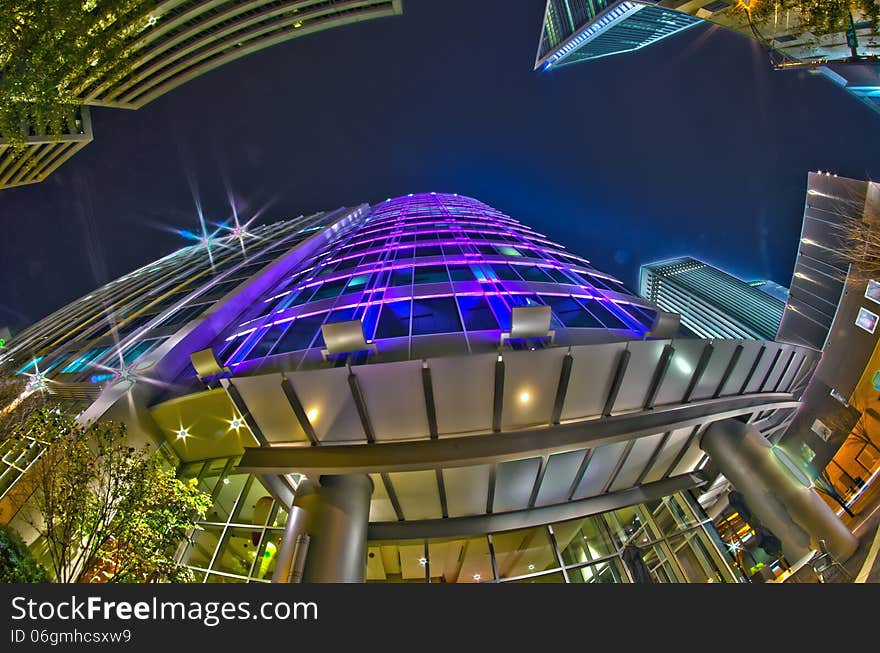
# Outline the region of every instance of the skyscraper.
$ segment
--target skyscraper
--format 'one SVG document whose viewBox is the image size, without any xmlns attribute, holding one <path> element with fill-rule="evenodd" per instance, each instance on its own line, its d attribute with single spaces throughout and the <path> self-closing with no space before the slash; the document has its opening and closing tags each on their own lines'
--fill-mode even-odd
<svg viewBox="0 0 880 653">
<path fill-rule="evenodd" d="M 624 53 L 643 48 L 701 23 L 716 24 L 755 40 L 767 49 L 769 62 L 780 69 L 801 68 L 823 74 L 875 110 L 880 111 L 880 45 L 877 28 L 859 7 L 853 7 L 848 19 L 840 25 L 823 25 L 821 16 L 810 18 L 793 5 L 785 6 L 777 0 L 766 0 L 749 7 L 748 3 L 731 0 L 697 1 L 685 0 L 548 0 L 534 69 L 545 69 Z"/>
<path fill-rule="evenodd" d="M 73 122 L 75 128 L 66 133 L 58 135 L 30 133 L 25 138 L 25 144 L 12 144 L 0 134 L 0 189 L 40 182 L 72 156 L 92 141 L 93 137 L 89 109 L 81 106 Z"/>
<path fill-rule="evenodd" d="M 623 582 L 633 578 L 624 550 L 638 542 L 657 580 L 735 581 L 738 577 L 690 493 L 706 484 L 704 434 L 731 428 L 729 417 L 753 417 L 741 446 L 716 450 L 712 460 L 722 471 L 743 455 L 763 457 L 760 433 L 796 409 L 815 351 L 772 341 L 683 339 L 665 331 L 663 310 L 627 291 L 618 281 L 518 221 L 474 199 L 450 194 L 428 193 L 409 195 L 214 239 L 214 249 L 231 257 L 224 277 L 211 276 L 205 244 L 183 250 L 108 286 L 15 337 L 3 369 L 30 374 L 48 389 L 82 401 L 82 419 L 114 418 L 126 422 L 131 437 L 154 440 L 180 463 L 180 475 L 194 478 L 216 498 L 202 528 L 178 555 L 203 580 L 274 581 Z M 835 520 L 807 497 L 796 509 L 811 512 L 811 529 L 845 558 L 852 543 Z M 101 308 L 118 296 L 133 304 L 118 328 Z M 772 506 L 764 508 L 781 532 L 791 533 L 790 518 Z M 802 557 L 808 542 L 791 540 L 786 555 Z M 30 450 L 5 454 L 25 470 Z M 193 260 L 204 273 L 204 287 L 192 273 Z M 773 487 L 788 481 L 760 477 Z M 176 290 L 175 277 L 192 283 Z"/>
<path fill-rule="evenodd" d="M 674 259 L 642 265 L 640 271 L 640 294 L 665 310 L 679 313 L 684 326 L 702 338 L 750 338 L 770 340 L 775 339 L 785 305 L 783 301 L 753 285 L 710 265 L 690 257 L 682 257 Z"/>
<path fill-rule="evenodd" d="M 130 109 L 137 109 L 179 86 L 220 66 L 265 48 L 299 37 L 350 24 L 402 13 L 402 0 L 337 0 L 333 1 L 299 0 L 258 1 L 223 0 L 212 2 L 193 0 L 158 0 L 142 28 L 133 32 L 125 41 L 124 55 L 116 58 L 115 65 L 95 68 L 98 72 L 82 78 L 57 80 L 65 85 L 64 91 L 83 105 Z M 71 156 L 93 139 L 87 110 L 84 106 L 79 109 L 83 117 L 76 123 L 83 128 L 72 134 L 31 134 L 25 147 L 8 147 L 0 134 L 0 157 L 6 152 L 5 159 L 0 159 L 0 189 L 41 181 Z"/>
</svg>

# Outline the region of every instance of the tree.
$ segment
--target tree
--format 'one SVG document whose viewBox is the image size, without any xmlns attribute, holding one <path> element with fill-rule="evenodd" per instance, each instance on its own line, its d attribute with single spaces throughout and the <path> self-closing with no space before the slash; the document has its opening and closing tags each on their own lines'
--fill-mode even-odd
<svg viewBox="0 0 880 653">
<path fill-rule="evenodd" d="M 0 525 L 0 583 L 39 583 L 48 581 L 47 570 L 36 562 L 19 535 L 12 529 L 4 525 Z"/>
<path fill-rule="evenodd" d="M 734 10 L 744 14 L 753 36 L 766 45 L 770 44 L 767 34 L 771 36 L 780 12 L 793 12 L 797 14 L 800 29 L 821 36 L 826 34 L 847 31 L 855 21 L 867 20 L 875 31 L 880 28 L 880 0 L 739 0 L 734 6 Z M 789 24 L 789 20 L 786 16 L 785 25 Z"/>
<path fill-rule="evenodd" d="M 844 218 L 841 223 L 839 229 L 843 242 L 838 254 L 843 262 L 851 264 L 848 277 L 851 283 L 860 284 L 866 283 L 870 280 L 880 279 L 880 213 L 870 210 L 859 215 Z"/>
<path fill-rule="evenodd" d="M 154 0 L 4 0 L 0 5 L 0 136 L 13 145 L 21 145 L 30 133 L 56 135 L 75 129 L 75 114 L 84 101 L 82 95 L 91 81 L 100 80 L 112 83 L 124 77 L 131 68 L 132 60 L 129 49 L 136 36 L 156 20 L 149 13 L 159 4 Z"/>
<path fill-rule="evenodd" d="M 15 437 L 22 437 L 24 431 L 49 443 L 46 451 L 34 462 L 28 483 L 19 483 L 20 491 L 34 492 L 23 510 L 26 521 L 43 537 L 52 571 L 59 582 L 144 582 L 156 580 L 183 582 L 191 579 L 189 572 L 173 562 L 174 548 L 185 536 L 195 518 L 203 518 L 210 504 L 210 496 L 197 489 L 196 484 L 179 481 L 147 447 L 136 450 L 128 445 L 125 426 L 111 422 L 98 422 L 83 428 L 69 415 L 57 408 L 41 407 L 34 411 Z"/>
</svg>

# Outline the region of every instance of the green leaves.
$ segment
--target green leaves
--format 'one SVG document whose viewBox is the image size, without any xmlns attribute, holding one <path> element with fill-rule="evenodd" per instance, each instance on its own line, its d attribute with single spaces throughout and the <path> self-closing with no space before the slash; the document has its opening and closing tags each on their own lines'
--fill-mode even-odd
<svg viewBox="0 0 880 653">
<path fill-rule="evenodd" d="M 89 88 L 100 82 L 118 80 L 130 71 L 132 62 L 131 46 L 135 37 L 145 27 L 156 2 L 148 0 L 7 0 L 0 3 L 0 136 L 14 145 L 22 145 L 30 135 L 58 135 L 74 131 L 77 111 L 84 102 Z"/>
<path fill-rule="evenodd" d="M 147 446 L 137 449 L 130 446 L 124 426 L 113 422 L 98 422 L 86 428 L 79 426 L 70 415 L 46 406 L 33 411 L 22 428 L 32 437 L 39 437 L 50 444 L 34 465 L 30 483 L 34 490 L 27 520 L 43 536 L 56 579 L 61 582 L 146 582 L 152 580 L 183 581 L 189 573 L 175 564 L 173 552 L 192 526 L 193 518 L 203 518 L 211 503 L 210 497 L 192 484 L 180 481 Z"/>
</svg>

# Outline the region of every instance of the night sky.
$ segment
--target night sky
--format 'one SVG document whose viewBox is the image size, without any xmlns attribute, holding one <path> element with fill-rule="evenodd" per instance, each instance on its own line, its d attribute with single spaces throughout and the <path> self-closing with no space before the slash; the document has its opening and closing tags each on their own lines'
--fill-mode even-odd
<svg viewBox="0 0 880 653">
<path fill-rule="evenodd" d="M 807 172 L 819 169 L 857 178 L 880 177 L 880 117 L 825 79 L 796 72 L 774 72 L 757 44 L 716 28 L 699 27 L 640 52 L 540 73 L 532 72 L 545 0 L 404 0 L 404 15 L 339 28 L 265 49 L 197 78 L 136 111 L 92 108 L 95 140 L 43 183 L 0 192 L 0 326 L 23 327 L 102 284 L 187 244 L 172 229 L 198 230 L 193 187 L 209 221 L 230 218 L 229 190 L 243 219 L 264 207 L 262 222 L 414 192 L 455 192 L 473 196 L 536 228 L 636 288 L 639 263 L 689 253 L 746 278 L 767 278 L 789 285 L 802 218 Z"/>
</svg>

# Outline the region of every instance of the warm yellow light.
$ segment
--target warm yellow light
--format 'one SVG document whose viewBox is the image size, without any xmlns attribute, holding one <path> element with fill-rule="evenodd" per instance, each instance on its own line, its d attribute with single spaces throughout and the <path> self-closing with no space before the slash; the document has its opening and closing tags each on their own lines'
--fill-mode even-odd
<svg viewBox="0 0 880 653">
<path fill-rule="evenodd" d="M 306 413 L 307 417 L 310 422 L 314 422 L 318 416 L 319 412 L 317 408 L 312 408 Z"/>
<path fill-rule="evenodd" d="M 295 23 L 294 24 L 294 28 L 299 28 L 303 25 L 302 24 L 301 22 L 297 22 Z"/>
<path fill-rule="evenodd" d="M 522 391 L 519 395 L 519 399 L 520 403 L 525 404 L 529 403 L 531 400 L 531 396 L 529 392 L 527 391 Z"/>
</svg>

